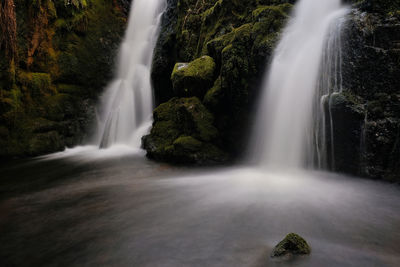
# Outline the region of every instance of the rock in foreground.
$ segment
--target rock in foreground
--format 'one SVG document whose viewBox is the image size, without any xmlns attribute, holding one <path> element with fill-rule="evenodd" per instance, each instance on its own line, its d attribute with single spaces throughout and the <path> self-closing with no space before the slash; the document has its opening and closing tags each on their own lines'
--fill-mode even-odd
<svg viewBox="0 0 400 267">
<path fill-rule="evenodd" d="M 311 249 L 305 239 L 298 235 L 294 233 L 290 233 L 276 246 L 272 252 L 271 257 L 280 257 L 288 255 L 307 255 L 311 253 Z"/>
</svg>

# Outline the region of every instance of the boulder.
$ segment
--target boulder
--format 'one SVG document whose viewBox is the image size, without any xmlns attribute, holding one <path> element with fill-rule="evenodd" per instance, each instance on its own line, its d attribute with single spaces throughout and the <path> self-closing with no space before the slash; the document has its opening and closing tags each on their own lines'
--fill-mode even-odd
<svg viewBox="0 0 400 267">
<path fill-rule="evenodd" d="M 189 63 L 177 63 L 175 66 L 171 76 L 171 81 L 172 79 L 174 93 L 178 96 L 182 96 L 187 97 L 196 96 L 202 98 L 206 93 L 212 86 L 214 81 L 214 74 L 216 66 L 214 59 L 208 56 L 204 56 Z"/>
<path fill-rule="evenodd" d="M 166 103 L 160 105 L 154 112 L 154 121 L 151 133 L 143 138 L 143 145 L 147 152 L 147 157 L 172 163 L 207 164 L 218 162 L 222 162 L 226 160 L 226 154 L 218 148 L 219 136 L 218 130 L 213 125 L 214 118 L 210 113 L 196 96 L 191 98 L 174 98 Z"/>
<path fill-rule="evenodd" d="M 275 247 L 271 255 L 271 257 L 280 257 L 288 255 L 307 255 L 311 253 L 311 249 L 306 240 L 297 234 L 293 233 L 290 233 Z"/>
</svg>

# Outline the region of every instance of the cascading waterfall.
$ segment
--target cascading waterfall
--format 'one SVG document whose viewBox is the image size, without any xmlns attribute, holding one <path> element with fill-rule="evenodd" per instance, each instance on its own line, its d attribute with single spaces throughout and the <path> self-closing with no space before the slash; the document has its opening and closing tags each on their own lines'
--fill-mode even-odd
<svg viewBox="0 0 400 267">
<path fill-rule="evenodd" d="M 316 152 L 315 143 L 325 143 L 319 136 L 326 134 L 317 132 L 327 123 L 322 121 L 328 116 L 322 114 L 317 115 L 324 119 L 318 124 L 314 122 L 320 120 L 312 115 L 318 111 L 314 107 L 317 99 L 319 110 L 321 98 L 323 104 L 331 93 L 341 90 L 341 77 L 336 75 L 339 71 L 340 65 L 340 34 L 333 25 L 340 25 L 348 11 L 342 4 L 340 0 L 300 0 L 295 6 L 293 15 L 283 32 L 281 40 L 276 49 L 263 89 L 263 93 L 260 103 L 251 149 L 252 158 L 261 166 L 284 168 L 300 168 L 315 160 L 315 153 L 326 153 L 327 148 L 320 144 Z M 319 155 L 318 157 L 322 162 L 325 156 Z"/>
<path fill-rule="evenodd" d="M 313 120 L 314 122 L 313 133 L 310 137 L 311 146 L 309 146 L 310 150 L 308 154 L 310 155 L 314 153 L 314 156 L 309 157 L 309 165 L 324 169 L 335 170 L 334 143 L 334 127 L 331 108 L 332 104 L 332 96 L 343 92 L 342 59 L 342 34 L 344 26 L 347 20 L 345 16 L 341 16 L 330 23 L 329 29 L 329 33 L 325 41 L 320 68 L 320 75 L 317 86 L 317 93 L 313 108 Z"/>
<path fill-rule="evenodd" d="M 111 82 L 102 97 L 100 108 L 98 126 L 98 131 L 96 135 L 96 142 L 100 148 L 106 148 L 116 144 L 122 144 L 131 146 L 136 148 L 140 148 L 141 137 L 150 128 L 153 105 L 153 97 L 150 78 L 150 72 L 152 59 L 160 24 L 161 16 L 166 5 L 165 0 L 135 0 L 132 3 L 126 35 L 120 49 L 120 53 L 118 63 L 118 67 L 115 79 Z"/>
</svg>

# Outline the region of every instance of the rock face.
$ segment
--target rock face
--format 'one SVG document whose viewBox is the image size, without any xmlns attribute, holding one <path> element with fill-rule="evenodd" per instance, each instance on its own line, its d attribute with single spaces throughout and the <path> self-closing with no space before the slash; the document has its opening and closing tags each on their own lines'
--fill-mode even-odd
<svg viewBox="0 0 400 267">
<path fill-rule="evenodd" d="M 15 4 L 15 15 L 8 18 L 16 23 L 15 41 L 10 37 L 5 41 L 15 47 L 15 54 L 11 55 L 2 43 L 4 38 L 0 38 L 0 157 L 14 157 L 31 156 L 58 151 L 66 147 L 79 144 L 89 132 L 88 129 L 95 119 L 95 100 L 112 75 L 113 62 L 125 27 L 130 0 L 51 1 L 8 0 Z"/>
<path fill-rule="evenodd" d="M 359 9 L 353 11 L 351 15 L 344 34 L 343 79 L 344 94 L 336 98 L 332 107 L 332 114 L 334 129 L 334 144 L 335 170 L 352 174 L 395 181 L 400 181 L 400 120 L 400 5 L 398 1 L 362 1 L 358 5 Z"/>
<path fill-rule="evenodd" d="M 173 97 L 197 96 L 203 105 L 214 118 L 213 124 L 218 132 L 219 141 L 213 143 L 232 158 L 238 158 L 246 146 L 246 135 L 250 130 L 252 113 L 264 68 L 272 53 L 274 47 L 294 1 L 264 0 L 233 1 L 225 0 L 168 0 L 168 8 L 163 17 L 162 28 L 156 49 L 152 72 L 152 76 L 157 104 L 168 102 Z M 400 1 L 372 0 L 348 0 L 355 8 L 344 32 L 343 45 L 343 93 L 333 96 L 330 106 L 333 123 L 333 136 L 334 150 L 329 154 L 333 170 L 351 174 L 391 180 L 400 180 L 400 97 L 399 92 L 400 84 Z M 200 82 L 202 86 L 195 88 L 191 78 L 182 83 L 186 74 L 177 72 L 180 67 L 184 69 L 190 65 L 183 65 L 178 62 L 192 62 L 204 56 L 211 57 L 216 64 L 212 81 Z M 144 147 L 152 154 L 145 142 Z"/>
<path fill-rule="evenodd" d="M 230 159 L 237 158 L 245 148 L 246 138 L 251 120 L 251 115 L 253 104 L 258 95 L 259 84 L 267 62 L 278 39 L 280 30 L 288 17 L 293 1 L 250 0 L 246 1 L 216 0 L 169 0 L 167 10 L 163 17 L 161 33 L 155 52 L 152 74 L 155 96 L 157 104 L 164 103 L 175 97 L 189 97 L 196 96 L 205 110 L 214 117 L 213 124 L 218 134 L 218 140 L 211 141 L 218 149 L 228 155 Z M 148 142 L 144 142 L 144 147 L 149 153 L 150 158 L 154 153 Z M 170 161 L 169 154 L 160 155 L 159 159 Z M 160 123 L 155 116 L 154 128 Z M 145 140 L 157 137 L 152 133 Z M 193 161 L 193 156 L 188 156 L 188 161 Z M 180 129 L 179 135 L 186 135 Z M 188 62 L 184 64 L 179 62 Z"/>
<path fill-rule="evenodd" d="M 304 239 L 300 236 L 294 233 L 290 233 L 275 247 L 271 254 L 271 257 L 281 257 L 289 255 L 307 255 L 311 253 L 311 249 L 310 247 Z"/>
</svg>

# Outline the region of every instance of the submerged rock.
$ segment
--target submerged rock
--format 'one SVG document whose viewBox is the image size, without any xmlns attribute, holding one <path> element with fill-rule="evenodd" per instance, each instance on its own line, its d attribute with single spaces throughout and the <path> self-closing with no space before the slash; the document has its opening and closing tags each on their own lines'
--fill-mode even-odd
<svg viewBox="0 0 400 267">
<path fill-rule="evenodd" d="M 288 255 L 307 255 L 311 253 L 311 249 L 306 240 L 297 234 L 293 233 L 290 233 L 276 246 L 272 252 L 271 257 L 280 257 Z"/>
</svg>

